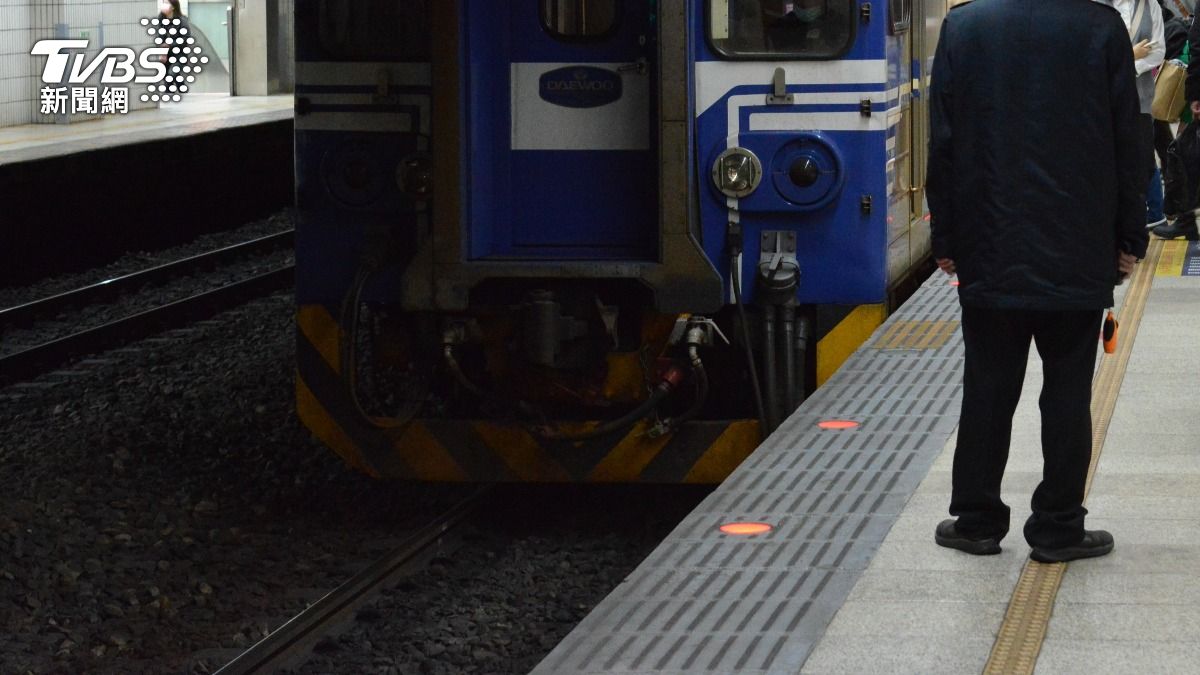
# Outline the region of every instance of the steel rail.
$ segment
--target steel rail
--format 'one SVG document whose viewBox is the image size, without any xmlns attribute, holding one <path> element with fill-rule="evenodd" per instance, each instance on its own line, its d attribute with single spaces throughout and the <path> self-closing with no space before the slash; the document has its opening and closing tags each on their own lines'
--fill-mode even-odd
<svg viewBox="0 0 1200 675">
<path fill-rule="evenodd" d="M 375 593 L 412 570 L 416 562 L 448 533 L 477 511 L 489 489 L 482 488 L 415 533 L 400 546 L 320 599 L 217 671 L 214 675 L 245 675 L 253 673 L 272 673 L 283 667 L 298 665 L 292 661 L 301 657 L 304 651 L 326 634 L 325 630 L 345 618 L 364 604 Z"/>
<path fill-rule="evenodd" d="M 95 353 L 166 330 L 204 319 L 228 308 L 294 282 L 294 265 L 288 264 L 262 274 L 229 284 L 95 327 L 20 351 L 0 358 L 0 380 L 12 381 L 29 378 L 78 356 Z"/>
<path fill-rule="evenodd" d="M 258 253 L 293 244 L 295 231 L 290 229 L 285 231 L 199 254 L 103 281 L 30 302 L 0 310 L 0 329 L 11 326 L 26 325 L 39 316 L 48 316 L 72 306 L 82 306 L 110 300 L 120 294 L 133 291 L 146 284 L 158 282 L 186 273 L 227 262 L 245 255 Z"/>
</svg>

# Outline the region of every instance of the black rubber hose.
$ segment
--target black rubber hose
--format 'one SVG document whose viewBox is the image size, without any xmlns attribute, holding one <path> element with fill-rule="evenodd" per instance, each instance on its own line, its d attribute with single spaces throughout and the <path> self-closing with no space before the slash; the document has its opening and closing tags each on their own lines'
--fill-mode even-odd
<svg viewBox="0 0 1200 675">
<path fill-rule="evenodd" d="M 798 392 L 797 407 L 807 399 L 806 383 L 807 363 L 807 350 L 811 328 L 811 322 L 808 317 L 802 315 L 797 319 L 794 349 L 796 354 L 796 377 L 798 384 Z"/>
<path fill-rule="evenodd" d="M 362 293 L 371 275 L 367 268 L 361 268 L 357 273 L 343 301 L 339 318 L 342 337 L 339 343 L 339 377 L 343 393 L 350 402 L 353 410 L 364 424 L 379 429 L 390 429 L 405 426 L 416 414 L 421 405 L 415 405 L 403 415 L 379 421 L 371 416 L 364 410 L 358 397 L 357 382 L 358 358 L 357 354 L 358 326 L 360 322 Z"/>
<path fill-rule="evenodd" d="M 731 275 L 735 301 L 741 326 L 742 340 L 745 351 L 755 404 L 762 434 L 764 439 L 768 432 L 768 427 L 761 386 L 759 381 L 756 360 L 754 356 L 747 316 L 742 298 L 740 278 L 737 268 L 736 261 L 737 256 L 733 255 L 731 259 Z"/>
<path fill-rule="evenodd" d="M 777 379 L 776 338 L 775 332 L 776 314 L 776 306 L 766 304 L 763 308 L 762 328 L 763 333 L 764 369 L 763 375 L 764 395 L 768 422 L 767 433 L 773 432 L 777 426 L 779 405 Z"/>
<path fill-rule="evenodd" d="M 621 417 L 601 425 L 588 431 L 575 434 L 558 432 L 539 434 L 542 438 L 550 440 L 577 441 L 583 441 L 605 436 L 621 431 L 628 430 L 652 412 L 670 391 L 670 387 L 664 384 L 659 384 L 641 404 Z"/>
<path fill-rule="evenodd" d="M 781 319 L 783 336 L 781 348 L 783 359 L 783 369 L 785 384 L 785 394 L 784 398 L 785 410 L 785 416 L 789 416 L 797 407 L 795 360 L 794 342 L 796 313 L 794 306 L 788 304 L 781 307 Z"/>
<path fill-rule="evenodd" d="M 709 384 L 705 368 L 702 364 L 696 364 L 693 369 L 692 375 L 696 383 L 696 390 L 694 400 L 687 410 L 671 423 L 672 428 L 676 430 L 685 423 L 695 418 L 701 411 L 707 399 L 709 392 Z"/>
<path fill-rule="evenodd" d="M 453 353 L 453 347 L 448 344 L 443 346 L 443 352 L 444 358 L 453 376 L 458 383 L 474 395 L 485 400 L 491 400 L 496 398 L 474 383 L 470 379 L 466 377 Z"/>
<path fill-rule="evenodd" d="M 527 417 L 534 417 L 545 420 L 544 414 L 534 406 L 523 400 L 517 399 L 515 401 L 495 393 L 487 391 L 469 379 L 462 369 L 453 352 L 453 345 L 444 343 L 443 348 L 444 360 L 458 384 L 475 396 L 498 407 L 509 411 L 516 415 L 521 415 Z"/>
</svg>

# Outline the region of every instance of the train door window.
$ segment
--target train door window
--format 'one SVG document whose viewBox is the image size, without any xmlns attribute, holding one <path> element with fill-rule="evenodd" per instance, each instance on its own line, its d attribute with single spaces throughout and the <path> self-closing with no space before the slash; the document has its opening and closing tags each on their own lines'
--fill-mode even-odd
<svg viewBox="0 0 1200 675">
<path fill-rule="evenodd" d="M 606 35 L 614 28 L 617 15 L 617 0 L 541 0 L 541 14 L 542 22 L 546 30 L 557 37 L 566 38 L 579 38 L 596 37 Z"/>
<path fill-rule="evenodd" d="M 392 0 L 318 0 L 316 18 L 320 45 L 326 59 L 340 61 L 428 61 L 430 48 L 429 35 L 429 0 L 421 0 L 397 3 Z"/>
<path fill-rule="evenodd" d="M 708 0 L 708 36 L 713 49 L 724 57 L 737 59 L 833 59 L 842 56 L 853 44 L 857 3 L 853 0 Z"/>
<path fill-rule="evenodd" d="M 889 0 L 889 10 L 892 29 L 892 34 L 900 34 L 908 30 L 911 26 L 912 6 L 912 0 Z"/>
</svg>

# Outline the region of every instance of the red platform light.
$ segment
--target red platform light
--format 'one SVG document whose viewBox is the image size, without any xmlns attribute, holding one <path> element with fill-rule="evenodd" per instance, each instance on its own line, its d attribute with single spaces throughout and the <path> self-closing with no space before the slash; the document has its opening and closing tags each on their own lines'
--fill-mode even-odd
<svg viewBox="0 0 1200 675">
<path fill-rule="evenodd" d="M 955 279 L 949 282 L 950 287 L 951 286 L 956 287 L 960 286 L 960 284 L 959 280 Z"/>
<path fill-rule="evenodd" d="M 859 422 L 851 420 L 835 419 L 825 420 L 818 423 L 818 427 L 822 429 L 837 430 L 851 429 L 860 426 Z"/>
<path fill-rule="evenodd" d="M 734 522 L 721 525 L 719 529 L 722 533 L 733 535 L 745 536 L 749 536 L 767 533 L 773 529 L 773 526 L 767 523 L 755 522 Z"/>
</svg>

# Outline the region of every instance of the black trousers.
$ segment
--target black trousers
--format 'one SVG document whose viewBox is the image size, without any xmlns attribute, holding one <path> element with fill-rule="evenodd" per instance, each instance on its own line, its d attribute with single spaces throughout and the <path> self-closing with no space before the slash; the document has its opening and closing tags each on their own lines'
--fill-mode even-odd
<svg viewBox="0 0 1200 675">
<path fill-rule="evenodd" d="M 1102 311 L 1059 311 L 1003 310 L 963 306 L 962 317 L 965 357 L 962 409 L 953 465 L 951 514 L 957 517 L 958 532 L 972 538 L 1006 535 L 1009 529 L 1010 508 L 1001 500 L 1001 484 L 1009 452 L 1013 414 L 1020 398 L 1031 341 L 1035 343 L 1043 363 L 1044 383 L 1039 401 L 1042 419 L 1041 438 L 1044 463 L 1043 478 L 1032 497 L 1032 514 L 1024 527 L 1024 536 L 1031 546 L 1055 548 L 1077 544 L 1083 538 L 1086 510 L 1082 505 L 1091 451 L 1091 389 Z"/>
<path fill-rule="evenodd" d="M 1140 116 L 1142 128 L 1142 141 L 1141 150 L 1142 159 L 1146 172 L 1147 184 L 1152 177 L 1157 166 L 1155 159 L 1156 147 L 1156 140 L 1155 121 L 1151 115 L 1146 113 L 1141 113 Z"/>
<path fill-rule="evenodd" d="M 1161 167 L 1167 167 L 1167 155 L 1168 149 L 1175 136 L 1169 122 L 1154 119 L 1153 124 L 1154 129 L 1153 134 L 1153 139 L 1154 149 Z"/>
</svg>

